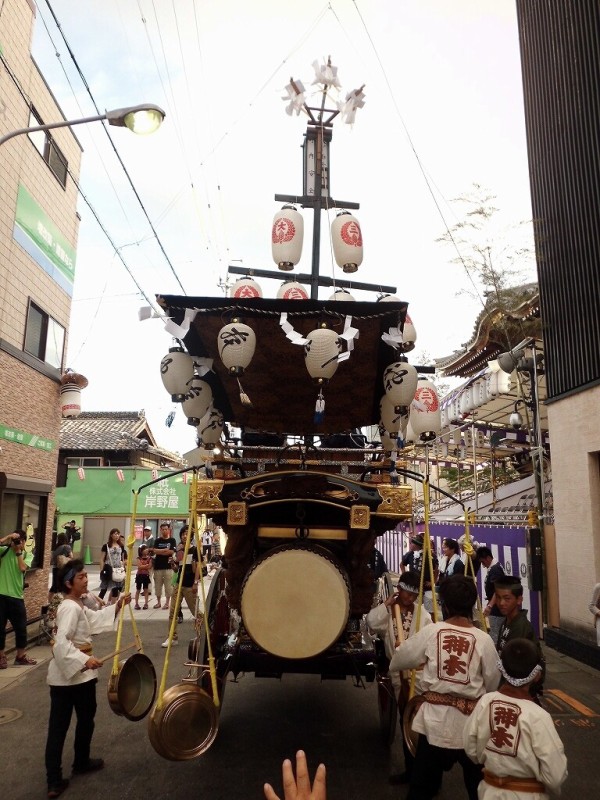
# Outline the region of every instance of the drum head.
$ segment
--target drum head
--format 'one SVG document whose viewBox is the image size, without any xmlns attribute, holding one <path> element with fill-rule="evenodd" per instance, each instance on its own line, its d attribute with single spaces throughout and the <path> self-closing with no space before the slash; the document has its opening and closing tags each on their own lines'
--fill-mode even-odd
<svg viewBox="0 0 600 800">
<path fill-rule="evenodd" d="M 419 734 L 412 729 L 412 724 L 415 717 L 424 700 L 423 695 L 414 695 L 408 702 L 404 711 L 402 722 L 403 733 L 406 744 L 412 756 L 415 757 L 418 742 Z"/>
<path fill-rule="evenodd" d="M 177 684 L 164 692 L 162 709 L 155 707 L 149 720 L 149 738 L 156 752 L 164 758 L 175 761 L 190 760 L 202 754 L 210 747 L 216 736 L 218 729 L 218 713 L 212 699 L 196 684 Z"/>
<path fill-rule="evenodd" d="M 271 551 L 256 563 L 247 575 L 242 588 L 241 603 L 242 618 L 247 632 L 257 645 L 273 655 L 291 659 L 309 658 L 319 654 L 335 643 L 345 629 L 350 609 L 350 594 L 346 573 L 326 549 L 316 546 L 285 545 Z"/>
</svg>

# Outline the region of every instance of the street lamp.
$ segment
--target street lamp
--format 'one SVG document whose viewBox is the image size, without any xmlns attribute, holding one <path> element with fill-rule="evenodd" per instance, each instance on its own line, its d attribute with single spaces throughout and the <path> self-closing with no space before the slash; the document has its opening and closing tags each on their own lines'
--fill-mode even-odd
<svg viewBox="0 0 600 800">
<path fill-rule="evenodd" d="M 103 114 L 73 120 L 69 120 L 18 129 L 0 137 L 0 145 L 16 136 L 41 131 L 46 131 L 62 127 L 67 127 L 96 121 L 107 120 L 109 125 L 126 127 L 137 134 L 144 135 L 152 133 L 157 130 L 165 117 L 165 113 L 159 106 L 152 104 L 143 104 L 107 111 Z"/>
</svg>

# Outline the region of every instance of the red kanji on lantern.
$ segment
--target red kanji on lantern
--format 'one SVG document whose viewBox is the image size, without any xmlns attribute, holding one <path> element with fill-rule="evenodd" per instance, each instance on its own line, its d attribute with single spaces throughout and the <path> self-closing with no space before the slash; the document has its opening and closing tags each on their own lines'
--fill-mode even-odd
<svg viewBox="0 0 600 800">
<path fill-rule="evenodd" d="M 296 233 L 296 229 L 292 220 L 286 217 L 279 217 L 272 226 L 272 242 L 277 244 L 291 241 Z"/>
<path fill-rule="evenodd" d="M 361 230 L 359 225 L 354 219 L 343 224 L 340 231 L 340 236 L 344 242 L 346 244 L 351 246 L 362 247 L 363 244 Z"/>
<path fill-rule="evenodd" d="M 439 402 L 436 392 L 427 387 L 421 387 L 417 389 L 415 396 L 415 400 L 423 404 L 428 412 L 433 412 L 437 411 L 439 407 Z"/>
</svg>

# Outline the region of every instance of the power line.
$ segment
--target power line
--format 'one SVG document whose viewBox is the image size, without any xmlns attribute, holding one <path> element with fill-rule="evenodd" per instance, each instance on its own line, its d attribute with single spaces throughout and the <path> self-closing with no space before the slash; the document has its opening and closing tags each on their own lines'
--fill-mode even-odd
<svg viewBox="0 0 600 800">
<path fill-rule="evenodd" d="M 104 130 L 110 142 L 112 148 L 120 164 L 132 190 L 146 218 L 160 249 L 184 295 L 187 294 L 174 267 L 165 250 L 163 245 L 143 203 L 141 198 L 106 126 L 103 124 Z M 85 77 L 69 44 L 53 9 L 50 0 L 46 0 L 47 6 L 62 37 L 63 41 L 97 113 L 102 114 L 97 104 Z"/>
</svg>

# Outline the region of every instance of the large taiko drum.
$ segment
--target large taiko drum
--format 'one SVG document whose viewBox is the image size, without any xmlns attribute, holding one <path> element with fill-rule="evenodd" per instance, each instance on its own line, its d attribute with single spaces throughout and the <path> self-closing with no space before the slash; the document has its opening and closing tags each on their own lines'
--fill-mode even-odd
<svg viewBox="0 0 600 800">
<path fill-rule="evenodd" d="M 336 642 L 346 627 L 350 605 L 350 593 L 348 577 L 344 569 L 326 549 L 315 545 L 292 544 L 274 548 L 256 562 L 247 574 L 242 587 L 241 602 L 242 619 L 247 632 L 257 645 L 272 655 L 293 659 L 309 658 L 321 653 Z"/>
</svg>

